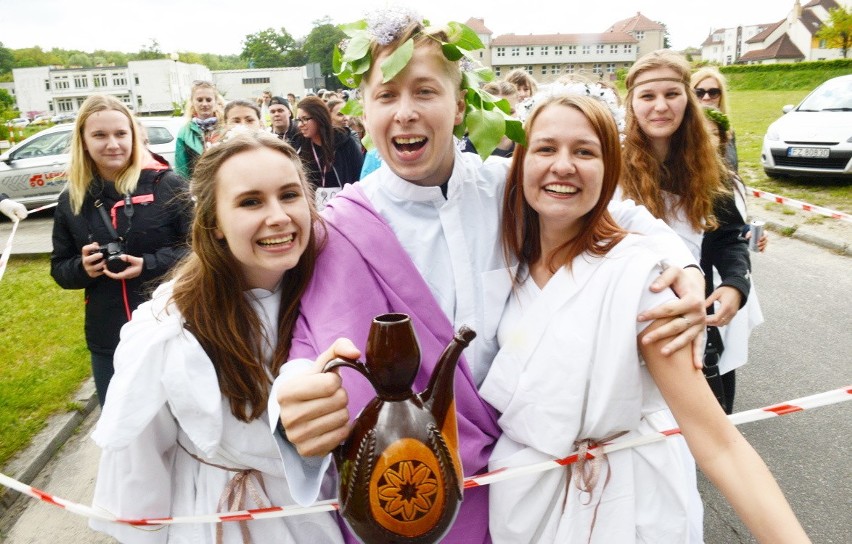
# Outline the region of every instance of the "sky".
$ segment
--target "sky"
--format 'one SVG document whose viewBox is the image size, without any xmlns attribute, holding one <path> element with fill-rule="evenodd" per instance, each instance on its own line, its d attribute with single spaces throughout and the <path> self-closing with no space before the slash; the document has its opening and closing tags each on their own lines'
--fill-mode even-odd
<svg viewBox="0 0 852 544">
<path fill-rule="evenodd" d="M 283 27 L 296 39 L 306 36 L 314 26 L 313 22 L 328 16 L 337 24 L 361 19 L 367 11 L 398 3 L 385 0 L 255 0 L 244 4 L 237 0 L 0 0 L 0 41 L 5 47 L 15 49 L 39 46 L 45 51 L 55 47 L 90 52 L 98 49 L 136 53 L 156 40 L 164 53 L 187 51 L 228 55 L 240 54 L 245 36 L 271 27 L 277 30 Z M 434 24 L 450 21 L 464 22 L 471 17 L 483 18 L 494 37 L 507 33 L 524 34 L 586 33 L 602 32 L 617 21 L 631 17 L 638 11 L 650 19 L 667 24 L 672 47 L 676 49 L 700 45 L 712 29 L 775 22 L 784 18 L 793 6 L 793 0 L 719 0 L 694 2 L 689 0 L 604 0 L 598 3 L 569 0 L 529 0 L 525 2 L 498 2 L 494 0 L 429 0 L 425 2 L 401 2 L 417 9 Z"/>
</svg>

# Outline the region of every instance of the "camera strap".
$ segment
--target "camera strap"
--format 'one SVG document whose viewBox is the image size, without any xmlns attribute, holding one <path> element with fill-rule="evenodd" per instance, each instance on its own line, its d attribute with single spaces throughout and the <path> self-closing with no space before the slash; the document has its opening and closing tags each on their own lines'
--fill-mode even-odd
<svg viewBox="0 0 852 544">
<path fill-rule="evenodd" d="M 119 240 L 120 238 L 114 227 L 110 218 L 105 209 L 102 201 L 99 199 L 94 202 L 94 206 L 98 211 L 99 215 L 100 215 L 109 235 L 115 240 Z"/>
</svg>

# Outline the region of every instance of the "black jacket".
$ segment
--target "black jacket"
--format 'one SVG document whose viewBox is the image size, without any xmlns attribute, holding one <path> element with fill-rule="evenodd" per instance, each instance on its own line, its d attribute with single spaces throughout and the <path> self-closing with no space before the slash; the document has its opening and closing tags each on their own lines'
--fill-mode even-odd
<svg viewBox="0 0 852 544">
<path fill-rule="evenodd" d="M 138 202 L 132 205 L 133 214 L 130 220 L 124 212 L 124 198 L 116 192 L 114 184 L 94 180 L 79 215 L 74 215 L 71 210 L 68 192 L 64 191 L 59 197 L 58 206 L 55 212 L 52 240 L 51 275 L 63 289 L 85 289 L 85 331 L 88 348 L 93 352 L 110 356 L 118 345 L 120 328 L 129 320 L 124 296 L 131 311 L 148 298 L 154 287 L 147 283 L 159 278 L 187 253 L 192 206 L 188 196 L 186 182 L 170 169 L 164 170 L 143 170 L 135 192 L 130 196 L 143 201 L 153 196 L 153 202 Z M 115 209 L 116 232 L 126 240 L 126 254 L 144 257 L 143 274 L 133 279 L 117 281 L 104 276 L 90 278 L 83 269 L 81 250 L 83 246 L 95 241 L 103 248 L 113 240 L 94 204 L 99 198 L 109 212 L 117 202 L 121 204 Z"/>
<path fill-rule="evenodd" d="M 295 142 L 309 181 L 313 186 L 334 187 L 341 187 L 348 183 L 353 183 L 359 180 L 364 158 L 360 146 L 356 141 L 349 129 L 335 129 L 333 133 L 335 150 L 334 155 L 333 168 L 327 168 L 324 181 L 320 178 L 322 177 L 311 147 L 313 143 L 301 137 Z M 321 162 L 322 158 L 319 148 L 316 148 L 317 156 Z"/>
<path fill-rule="evenodd" d="M 733 193 L 717 199 L 714 205 L 714 213 L 719 225 L 716 230 L 705 232 L 702 242 L 700 266 L 705 273 L 706 280 L 706 295 L 709 296 L 713 291 L 713 268 L 719 272 L 721 279 L 721 286 L 731 286 L 741 292 L 741 307 L 746 303 L 750 290 L 750 261 L 748 243 L 741 235 L 744 224 L 742 217 L 737 209 Z"/>
</svg>

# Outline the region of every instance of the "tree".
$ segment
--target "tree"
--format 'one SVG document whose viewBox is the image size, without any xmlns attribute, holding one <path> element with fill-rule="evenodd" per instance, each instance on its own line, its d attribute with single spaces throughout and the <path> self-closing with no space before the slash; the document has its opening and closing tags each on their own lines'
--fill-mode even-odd
<svg viewBox="0 0 852 544">
<path fill-rule="evenodd" d="M 2 42 L 0 42 L 0 73 L 10 72 L 14 66 L 14 58 L 13 54 L 11 50 L 3 46 Z"/>
<path fill-rule="evenodd" d="M 78 52 L 73 54 L 68 57 L 67 65 L 70 66 L 91 67 L 94 65 L 90 57 L 86 53 Z"/>
<path fill-rule="evenodd" d="M 14 64 L 14 68 L 18 68 L 46 66 L 64 65 L 64 60 L 53 52 L 49 53 L 44 52 L 41 48 L 36 46 L 31 48 L 17 49 L 13 50 Z"/>
<path fill-rule="evenodd" d="M 279 32 L 271 28 L 249 35 L 243 40 L 243 50 L 239 56 L 248 62 L 250 68 L 267 68 L 292 66 L 286 63 L 289 52 L 300 49 L 295 39 L 282 27 Z"/>
<path fill-rule="evenodd" d="M 824 22 L 824 26 L 816 33 L 816 37 L 820 39 L 826 40 L 828 46 L 834 48 L 840 48 L 842 53 L 843 58 L 847 58 L 848 51 L 852 46 L 852 9 L 848 9 L 840 7 L 829 10 L 829 16 L 828 20 Z"/>
<path fill-rule="evenodd" d="M 152 38 L 147 46 L 143 45 L 139 52 L 134 56 L 134 60 L 156 60 L 165 58 L 165 54 L 163 53 L 157 40 Z"/>
<path fill-rule="evenodd" d="M 313 22 L 314 27 L 305 39 L 304 50 L 307 56 L 307 61 L 320 64 L 321 72 L 325 78 L 327 88 L 332 87 L 339 87 L 339 84 L 333 84 L 337 81 L 333 74 L 332 61 L 334 47 L 346 37 L 345 33 L 336 26 L 331 23 L 331 18 L 327 16 Z"/>
<path fill-rule="evenodd" d="M 663 41 L 663 49 L 671 49 L 670 35 L 667 26 L 663 23 L 659 21 L 654 21 L 658 24 L 662 26 L 664 30 Z"/>
</svg>

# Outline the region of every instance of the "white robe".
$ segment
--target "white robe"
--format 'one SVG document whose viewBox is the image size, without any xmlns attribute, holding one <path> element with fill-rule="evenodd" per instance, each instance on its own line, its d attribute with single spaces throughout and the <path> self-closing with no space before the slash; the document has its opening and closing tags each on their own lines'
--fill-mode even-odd
<svg viewBox="0 0 852 544">
<path fill-rule="evenodd" d="M 439 187 L 421 187 L 400 178 L 385 163 L 358 183 L 376 210 L 387 222 L 429 286 L 432 293 L 456 329 L 463 325 L 473 328 L 478 335 L 464 354 L 477 384 L 481 384 L 497 351 L 497 329 L 505 302 L 505 289 L 502 283 L 506 265 L 501 247 L 500 230 L 503 196 L 510 163 L 507 159 L 491 157 L 483 163 L 477 154 L 461 152 L 454 146 L 455 159 L 445 199 Z M 698 263 L 668 226 L 631 200 L 610 202 L 609 211 L 622 228 L 646 235 L 646 243 L 650 245 L 672 265 L 680 267 Z M 322 459 L 301 459 L 291 444 L 281 443 L 281 454 L 286 463 L 291 490 L 300 504 L 310 504 L 315 500 L 319 479 L 330 464 L 330 455 Z M 273 386 L 272 399 L 281 383 L 310 369 L 312 362 L 305 359 L 295 359 L 284 365 Z M 278 403 L 270 402 L 268 410 L 270 428 L 276 427 L 280 414 Z"/>
<path fill-rule="evenodd" d="M 92 507 L 125 518 L 176 517 L 217 513 L 220 496 L 234 473 L 212 465 L 242 470 L 259 470 L 264 488 L 248 493 L 243 509 L 293 505 L 277 445 L 263 416 L 247 424 L 235 418 L 221 393 L 212 363 L 193 335 L 183 328 L 183 321 L 174 304 L 164 311 L 173 284 L 167 283 L 157 288 L 152 301 L 140 305 L 121 332 L 121 340 L 115 355 L 115 375 L 111 381 L 103 411 L 92 437 L 102 450 Z M 246 522 L 254 543 L 343 542 L 334 514 L 327 513 Z M 205 544 L 216 542 L 216 524 L 178 524 L 159 527 L 141 527 L 91 520 L 90 526 L 125 543 L 179 543 Z M 281 293 L 255 289 L 246 293 L 266 330 L 271 346 L 277 339 L 277 320 Z M 223 523 L 225 543 L 243 543 L 238 522 Z"/>
<path fill-rule="evenodd" d="M 482 396 L 502 413 L 499 422 L 504 432 L 492 454 L 489 469 L 519 466 L 566 456 L 574 450 L 575 440 L 604 438 L 625 430 L 624 439 L 677 426 L 641 359 L 635 340 L 643 325 L 636 322 L 636 314 L 674 298 L 671 292 L 651 294 L 648 287 L 660 271 L 658 256 L 648 250 L 642 236 L 630 235 L 603 258 L 583 255 L 575 259 L 571 270 L 561 268 L 541 291 L 529 277 L 519 292 L 510 294 L 500 330 L 500 350 L 480 391 Z M 567 470 L 559 469 L 492 484 L 490 496 L 490 532 L 495 543 L 552 542 L 589 542 L 601 543 L 628 542 L 681 543 L 690 541 L 689 501 L 695 490 L 694 470 L 690 475 L 678 438 L 609 454 L 591 497 L 570 485 L 564 510 Z"/>
</svg>

